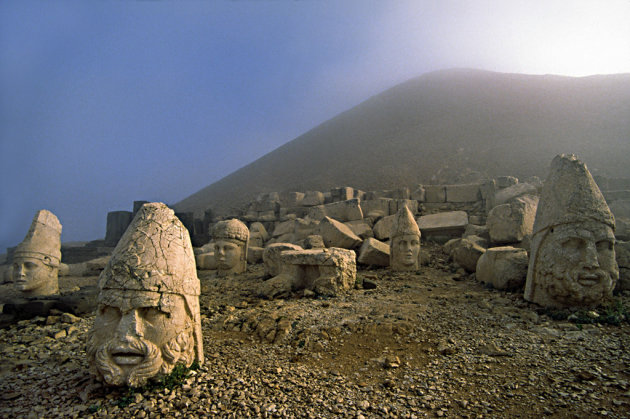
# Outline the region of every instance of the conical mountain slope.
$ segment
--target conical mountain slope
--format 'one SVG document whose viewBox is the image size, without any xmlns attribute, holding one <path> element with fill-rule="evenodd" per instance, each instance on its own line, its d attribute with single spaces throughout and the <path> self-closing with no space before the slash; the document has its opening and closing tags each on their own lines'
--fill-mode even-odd
<svg viewBox="0 0 630 419">
<path fill-rule="evenodd" d="M 218 213 L 252 200 L 259 192 L 291 190 L 297 191 L 316 190 L 325 191 L 335 186 L 351 186 L 365 190 L 385 189 L 424 183 L 465 180 L 460 174 L 476 172 L 489 177 L 508 175 L 545 177 L 550 160 L 558 153 L 574 153 L 587 163 L 593 173 L 614 177 L 630 177 L 630 74 L 585 77 L 581 78 L 508 74 L 474 70 L 446 70 L 426 74 L 396 86 L 327 121 L 299 137 L 176 204 L 177 211 L 202 211 L 210 206 Z"/>
</svg>

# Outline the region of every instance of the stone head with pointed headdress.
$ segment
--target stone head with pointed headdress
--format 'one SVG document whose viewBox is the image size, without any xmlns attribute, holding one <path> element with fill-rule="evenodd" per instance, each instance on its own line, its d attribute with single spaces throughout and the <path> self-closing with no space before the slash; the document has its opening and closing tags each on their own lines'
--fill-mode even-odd
<svg viewBox="0 0 630 419">
<path fill-rule="evenodd" d="M 29 230 L 23 242 L 18 245 L 13 256 L 13 275 L 14 285 L 17 290 L 21 291 L 24 296 L 39 296 L 56 294 L 59 290 L 58 283 L 58 270 L 61 258 L 61 242 L 60 238 L 62 227 L 56 216 L 48 210 L 40 210 L 34 217 Z"/>
<path fill-rule="evenodd" d="M 615 238 L 614 234 L 615 224 L 614 218 L 602 194 L 585 165 L 573 155 L 558 155 L 552 161 L 549 175 L 544 184 L 537 210 L 534 226 L 524 299 L 549 307 L 591 307 L 600 304 L 611 295 L 619 275 L 614 248 Z"/>
<path fill-rule="evenodd" d="M 88 336 L 87 350 L 89 362 L 96 375 L 110 385 L 138 386 L 155 376 L 169 373 L 178 362 L 188 367 L 195 361 L 203 363 L 203 349 L 199 306 L 200 284 L 196 271 L 194 255 L 188 231 L 170 209 L 162 203 L 146 203 L 138 212 L 117 245 L 109 262 L 99 278 L 98 308 L 93 327 Z"/>
<path fill-rule="evenodd" d="M 217 264 L 217 273 L 221 275 L 233 274 L 237 274 L 245 272 L 247 267 L 247 256 L 249 233 L 247 226 L 237 219 L 231 219 L 218 222 L 214 227 L 212 235 L 214 241 L 215 257 Z"/>
<path fill-rule="evenodd" d="M 404 204 L 399 210 L 395 217 L 390 237 L 390 269 L 397 271 L 415 271 L 419 269 L 420 243 L 421 233 L 411 211 Z"/>
</svg>

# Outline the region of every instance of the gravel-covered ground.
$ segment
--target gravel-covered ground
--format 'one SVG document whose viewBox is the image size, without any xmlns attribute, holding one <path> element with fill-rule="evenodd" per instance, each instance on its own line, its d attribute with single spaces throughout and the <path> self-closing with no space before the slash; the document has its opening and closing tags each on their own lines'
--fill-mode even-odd
<svg viewBox="0 0 630 419">
<path fill-rule="evenodd" d="M 84 347 L 86 334 L 94 317 L 80 318 L 64 314 L 20 322 L 0 332 L 0 417 L 252 417 L 563 417 L 630 417 L 630 324 L 581 324 L 566 319 L 567 313 L 548 312 L 524 301 L 521 294 L 489 290 L 451 265 L 439 246 L 423 246 L 432 261 L 417 274 L 392 273 L 387 270 L 359 270 L 359 280 L 376 283 L 376 289 L 358 289 L 334 299 L 299 298 L 269 301 L 257 299 L 251 290 L 261 281 L 262 265 L 250 267 L 248 273 L 231 279 L 218 279 L 201 272 L 205 363 L 174 389 L 133 390 L 103 387 L 89 375 Z M 617 301 L 630 307 L 630 295 L 616 296 Z"/>
</svg>

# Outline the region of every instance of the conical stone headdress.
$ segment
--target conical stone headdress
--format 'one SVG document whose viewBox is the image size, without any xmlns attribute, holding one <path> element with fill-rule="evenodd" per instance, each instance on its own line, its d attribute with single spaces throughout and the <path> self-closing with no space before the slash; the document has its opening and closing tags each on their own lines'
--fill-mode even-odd
<svg viewBox="0 0 630 419">
<path fill-rule="evenodd" d="M 588 221 L 596 221 L 610 226 L 614 232 L 615 224 L 614 218 L 601 192 L 584 163 L 579 160 L 572 154 L 562 154 L 555 157 L 551 164 L 549 175 L 544 184 L 536 214 L 533 231 L 534 236 L 549 228 L 557 225 Z"/>
<path fill-rule="evenodd" d="M 61 258 L 61 243 L 60 239 L 62 227 L 58 219 L 54 214 L 47 210 L 40 210 L 34 217 L 25 238 L 17 247 L 14 253 L 14 257 L 33 257 L 44 261 L 49 265 L 55 267 L 59 266 Z"/>
<path fill-rule="evenodd" d="M 109 289 L 147 291 L 193 296 L 200 296 L 200 283 L 197 276 L 194 255 L 188 231 L 170 209 L 164 203 L 147 203 L 139 210 L 117 245 L 108 264 L 99 277 L 99 289 Z"/>
<path fill-rule="evenodd" d="M 420 237 L 421 233 L 415 220 L 411 212 L 405 204 L 399 210 L 395 217 L 390 236 L 391 240 L 392 239 L 399 236 L 412 234 Z"/>
</svg>

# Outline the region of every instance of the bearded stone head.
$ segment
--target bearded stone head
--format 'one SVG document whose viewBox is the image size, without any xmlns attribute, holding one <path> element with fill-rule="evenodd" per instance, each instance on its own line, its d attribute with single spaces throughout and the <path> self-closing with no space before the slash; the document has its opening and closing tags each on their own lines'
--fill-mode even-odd
<svg viewBox="0 0 630 419">
<path fill-rule="evenodd" d="M 161 203 L 149 203 L 142 207 L 119 242 L 108 264 L 99 278 L 98 306 L 93 327 L 88 334 L 87 349 L 88 360 L 95 375 L 110 385 L 141 386 L 148 380 L 161 374 L 168 374 L 178 362 L 189 367 L 193 361 L 203 362 L 203 352 L 198 295 L 201 291 L 188 232 L 171 210 Z"/>
<path fill-rule="evenodd" d="M 615 238 L 614 233 L 615 223 L 614 218 L 602 194 L 585 165 L 573 155 L 557 155 L 552 162 L 550 173 L 544 184 L 537 210 L 534 224 L 529 265 L 524 295 L 525 299 L 547 307 L 565 308 L 574 307 L 592 307 L 600 304 L 611 296 L 619 275 L 614 248 Z"/>
</svg>

